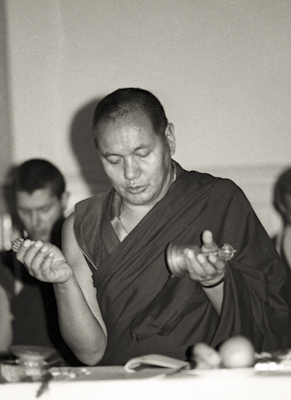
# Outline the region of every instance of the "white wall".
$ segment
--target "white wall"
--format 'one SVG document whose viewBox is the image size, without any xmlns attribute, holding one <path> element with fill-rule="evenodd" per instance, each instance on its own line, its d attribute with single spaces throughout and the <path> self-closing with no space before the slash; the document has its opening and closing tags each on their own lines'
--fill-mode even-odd
<svg viewBox="0 0 291 400">
<path fill-rule="evenodd" d="M 291 82 L 290 78 L 291 56 L 291 0 L 246 0 L 242 1 L 224 0 L 81 0 L 27 1 L 6 0 L 8 32 L 9 59 L 11 82 L 10 88 L 13 117 L 13 161 L 18 162 L 31 157 L 42 156 L 54 161 L 64 172 L 73 195 L 72 203 L 90 194 L 85 177 L 91 181 L 99 181 L 96 190 L 106 187 L 92 148 L 89 128 L 92 109 L 96 99 L 120 87 L 137 86 L 150 90 L 159 97 L 165 107 L 168 117 L 175 125 L 178 145 L 175 159 L 185 167 L 232 177 L 252 197 L 254 207 L 262 217 L 268 231 L 274 230 L 279 222 L 270 204 L 270 193 L 274 179 L 283 167 L 290 164 L 291 136 Z"/>
</svg>

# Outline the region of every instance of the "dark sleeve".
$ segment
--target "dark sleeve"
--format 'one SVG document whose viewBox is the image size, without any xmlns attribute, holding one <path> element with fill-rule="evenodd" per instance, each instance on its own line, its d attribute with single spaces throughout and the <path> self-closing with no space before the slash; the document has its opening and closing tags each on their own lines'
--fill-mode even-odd
<svg viewBox="0 0 291 400">
<path fill-rule="evenodd" d="M 237 251 L 233 260 L 229 261 L 227 266 L 224 289 L 224 297 L 220 321 L 213 342 L 214 346 L 219 344 L 221 338 L 225 336 L 225 330 L 229 330 L 230 335 L 241 334 L 250 338 L 254 344 L 257 351 L 266 351 L 290 347 L 290 338 L 288 318 L 288 307 L 279 293 L 285 281 L 285 272 L 280 259 L 271 240 L 257 217 L 245 195 L 236 185 L 229 181 L 225 181 L 220 188 L 215 188 L 213 195 L 213 205 L 218 212 L 221 208 L 220 218 L 213 235 L 223 243 L 226 239 Z"/>
<path fill-rule="evenodd" d="M 39 285 L 25 284 L 20 293 L 12 298 L 11 303 L 11 310 L 14 317 L 13 324 L 13 345 L 35 345 L 52 347 L 52 344 L 48 332 L 44 306 L 42 299 Z"/>
<path fill-rule="evenodd" d="M 0 285 L 4 288 L 7 293 L 9 297 L 13 296 L 14 290 L 14 284 L 15 278 L 13 268 L 13 261 L 11 252 L 1 252 L 0 255 Z"/>
</svg>

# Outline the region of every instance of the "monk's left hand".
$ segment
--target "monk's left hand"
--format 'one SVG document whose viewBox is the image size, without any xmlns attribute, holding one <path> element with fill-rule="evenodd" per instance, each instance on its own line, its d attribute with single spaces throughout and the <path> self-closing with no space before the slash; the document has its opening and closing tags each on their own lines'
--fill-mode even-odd
<svg viewBox="0 0 291 400">
<path fill-rule="evenodd" d="M 214 242 L 212 232 L 207 230 L 202 233 L 202 242 L 203 244 L 199 252 L 195 252 L 193 249 L 189 249 L 185 250 L 185 256 L 187 263 L 187 268 L 189 275 L 191 279 L 198 282 L 205 287 L 214 285 L 219 282 L 222 281 L 225 273 L 226 261 L 221 259 L 216 255 L 207 255 L 207 253 L 212 252 L 216 252 L 218 248 L 217 244 Z"/>
</svg>

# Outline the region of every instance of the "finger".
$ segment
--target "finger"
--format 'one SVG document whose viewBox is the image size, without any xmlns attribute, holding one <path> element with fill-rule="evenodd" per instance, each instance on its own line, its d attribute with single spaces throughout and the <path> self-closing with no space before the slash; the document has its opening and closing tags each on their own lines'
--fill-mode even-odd
<svg viewBox="0 0 291 400">
<path fill-rule="evenodd" d="M 17 253 L 16 257 L 20 262 L 24 263 L 24 259 L 27 255 L 32 246 L 36 243 L 35 242 L 28 239 L 26 239 L 22 244 L 19 249 Z"/>
<path fill-rule="evenodd" d="M 223 271 L 225 269 L 226 265 L 226 264 L 225 260 L 222 259 L 217 256 L 213 255 L 212 255 L 208 257 L 209 262 L 219 271 Z"/>
<path fill-rule="evenodd" d="M 213 239 L 213 235 L 211 231 L 207 230 L 205 230 L 202 235 L 202 239 L 203 245 L 201 249 L 203 253 L 204 250 L 205 252 L 210 251 L 216 250 L 218 247 L 216 243 L 215 243 Z"/>
<path fill-rule="evenodd" d="M 186 254 L 186 263 L 190 278 L 198 282 L 206 281 L 211 280 L 217 276 L 220 271 L 213 265 L 209 262 L 207 257 L 200 253 L 196 256 L 192 250 L 188 250 Z"/>
<path fill-rule="evenodd" d="M 218 272 L 218 270 L 216 267 L 216 263 L 212 263 L 210 259 L 206 256 L 201 253 L 197 257 L 197 259 L 200 265 L 204 272 L 204 276 L 207 278 L 212 278 L 216 276 Z M 218 261 L 217 257 L 215 256 L 211 256 L 211 259 L 216 262 Z"/>
<path fill-rule="evenodd" d="M 51 245 L 46 243 L 44 245 L 42 242 L 38 241 L 33 245 L 25 258 L 25 263 L 29 262 L 30 268 L 32 272 L 36 275 L 38 275 L 49 253 L 52 246 Z"/>
<path fill-rule="evenodd" d="M 215 278 L 220 277 L 225 268 L 225 263 L 216 256 L 212 256 L 208 257 L 201 253 L 197 254 L 191 249 L 186 249 L 184 252 L 188 272 L 191 279 L 199 282 L 206 281 L 210 281 Z"/>
<path fill-rule="evenodd" d="M 214 349 L 210 346 L 205 343 L 201 342 L 195 345 L 192 349 L 192 355 L 195 361 L 197 360 L 198 363 L 202 364 L 207 365 L 211 368 L 218 368 L 221 364 L 222 360 L 220 354 Z"/>
<path fill-rule="evenodd" d="M 194 251 L 191 249 L 186 249 L 184 253 L 185 255 L 186 263 L 189 274 L 191 278 L 196 280 L 205 279 L 207 274 L 206 273 L 203 267 L 199 262 L 198 255 L 196 256 Z"/>
<path fill-rule="evenodd" d="M 45 257 L 41 265 L 40 272 L 41 276 L 40 279 L 44 281 L 52 281 L 53 275 L 52 265 L 54 261 L 54 253 L 51 251 L 49 251 L 45 256 Z"/>
<path fill-rule="evenodd" d="M 216 267 L 210 263 L 207 257 L 201 253 L 196 255 L 192 249 L 187 249 L 185 252 L 187 267 L 190 277 L 190 278 L 198 281 L 202 281 L 207 279 L 211 279 L 216 276 L 218 271 Z"/>
</svg>

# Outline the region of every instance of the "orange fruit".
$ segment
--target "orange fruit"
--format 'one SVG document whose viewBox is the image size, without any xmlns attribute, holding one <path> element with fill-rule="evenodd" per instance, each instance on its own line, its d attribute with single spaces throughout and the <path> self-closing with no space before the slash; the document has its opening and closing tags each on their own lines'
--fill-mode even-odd
<svg viewBox="0 0 291 400">
<path fill-rule="evenodd" d="M 219 348 L 219 353 L 221 357 L 222 361 L 222 366 L 226 368 L 238 368 L 251 367 L 254 365 L 255 357 L 255 351 L 254 347 L 250 341 L 250 340 L 243 336 L 234 336 L 225 341 Z"/>
</svg>

